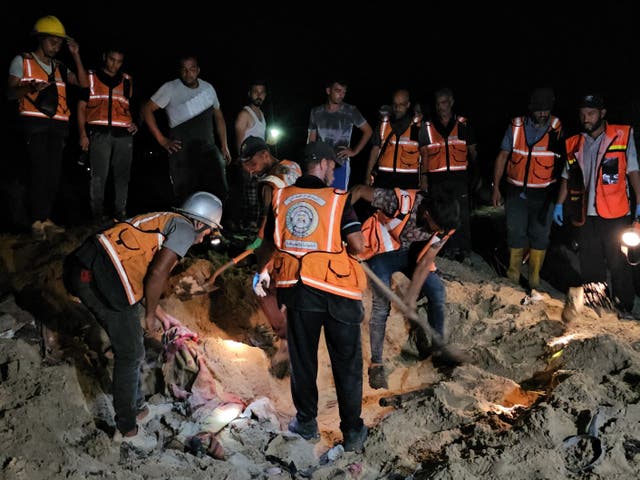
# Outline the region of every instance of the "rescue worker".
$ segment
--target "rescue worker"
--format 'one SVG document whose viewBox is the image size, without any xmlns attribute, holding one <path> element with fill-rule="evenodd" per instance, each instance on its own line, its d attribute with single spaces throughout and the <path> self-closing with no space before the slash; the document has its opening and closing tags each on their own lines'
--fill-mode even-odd
<svg viewBox="0 0 640 480">
<path fill-rule="evenodd" d="M 440 192 L 434 195 L 415 189 L 411 190 L 375 188 L 359 184 L 351 189 L 351 201 L 365 200 L 378 210 L 364 222 L 362 228 L 366 246 L 359 256 L 388 288 L 394 272 L 401 272 L 411 279 L 416 265 L 421 257 L 420 253 L 430 240 L 437 241 L 436 234 L 442 240 L 452 234 L 459 222 L 459 205 L 452 193 Z M 419 294 L 428 298 L 427 311 L 428 321 L 442 342 L 433 346 L 431 353 L 434 365 L 457 365 L 462 361 L 446 348 L 445 287 L 435 267 L 432 263 L 431 270 L 415 292 L 416 299 L 410 299 L 413 308 Z M 368 372 L 370 386 L 375 389 L 388 388 L 383 361 L 383 350 L 387 319 L 390 313 L 390 300 L 375 284 L 372 288 L 372 308 L 369 326 L 370 332 L 371 362 Z M 426 340 L 421 329 L 414 329 L 418 337 L 417 346 L 420 354 L 427 354 L 422 350 Z M 427 253 L 434 259 L 444 242 L 430 246 Z"/>
<path fill-rule="evenodd" d="M 554 221 L 559 225 L 563 225 L 565 218 L 578 228 L 578 236 L 581 279 L 586 299 L 590 297 L 586 289 L 604 292 L 598 285 L 606 285 L 608 275 L 611 279 L 611 299 L 621 318 L 633 318 L 632 311 L 634 305 L 635 293 L 632 270 L 620 248 L 621 234 L 630 224 L 629 184 L 635 197 L 635 218 L 640 218 L 640 175 L 633 129 L 628 125 L 614 125 L 607 122 L 604 98 L 599 93 L 591 93 L 581 98 L 579 105 L 579 116 L 582 132 L 566 139 L 567 162 L 563 171 L 558 197 L 553 213 Z"/>
<path fill-rule="evenodd" d="M 458 261 L 463 261 L 469 257 L 472 248 L 470 220 L 471 203 L 469 194 L 471 181 L 477 166 L 477 152 L 475 134 L 467 118 L 452 111 L 455 101 L 452 90 L 448 88 L 441 88 L 435 92 L 435 115 L 424 123 L 420 132 L 420 151 L 423 163 L 420 188 L 435 194 L 440 191 L 451 191 L 460 204 L 460 223 L 455 235 L 447 242 L 442 252 L 442 256 L 449 256 Z"/>
<path fill-rule="evenodd" d="M 372 137 L 372 145 L 364 179 L 364 184 L 384 188 L 419 188 L 420 182 L 420 169 L 421 159 L 418 144 L 418 139 L 422 117 L 418 110 L 411 109 L 409 90 L 400 89 L 393 92 L 391 113 L 387 110 L 389 106 L 384 106 L 380 109 L 381 119 Z"/>
<path fill-rule="evenodd" d="M 555 99 L 553 90 L 549 88 L 537 88 L 532 92 L 528 108 L 531 115 L 524 117 L 515 117 L 507 128 L 494 166 L 492 203 L 494 207 L 498 207 L 502 201 L 500 185 L 506 167 L 505 213 L 507 232 L 507 245 L 509 249 L 509 265 L 506 276 L 514 283 L 519 283 L 520 271 L 526 248 L 529 254 L 528 284 L 531 289 L 539 288 L 541 270 L 549 242 L 554 200 L 557 195 L 557 182 L 565 157 L 561 120 L 551 113 Z"/>
<path fill-rule="evenodd" d="M 114 217 L 120 221 L 126 220 L 126 208 L 133 153 L 133 135 L 137 132 L 138 128 L 132 117 L 130 110 L 130 101 L 133 92 L 131 75 L 121 71 L 124 58 L 123 50 L 116 46 L 106 48 L 102 56 L 103 66 L 97 70 L 88 70 L 89 87 L 82 90 L 78 105 L 79 143 L 82 151 L 89 152 L 90 176 L 90 204 L 94 220 L 104 221 L 104 203 L 107 180 L 111 171 L 114 188 Z"/>
<path fill-rule="evenodd" d="M 273 191 L 293 184 L 302 174 L 299 164 L 293 161 L 284 159 L 279 160 L 272 155 L 265 140 L 259 137 L 249 136 L 242 143 L 240 147 L 240 160 L 244 171 L 250 175 L 258 177 L 259 195 L 262 200 L 263 209 L 259 219 L 259 229 L 257 239 L 247 248 L 257 248 L 264 237 L 264 224 L 271 206 Z"/>
<path fill-rule="evenodd" d="M 319 438 L 317 422 L 318 408 L 318 391 L 316 382 L 318 370 L 318 343 L 323 329 L 330 358 L 339 408 L 344 450 L 359 452 L 363 450 L 368 431 L 361 417 L 362 395 L 362 358 L 360 325 L 363 318 L 362 293 L 366 286 L 366 279 L 358 262 L 350 256 L 358 253 L 363 245 L 360 223 L 349 201 L 348 192 L 331 188 L 336 163 L 341 164 L 332 147 L 320 140 L 306 145 L 302 165 L 303 174 L 294 184 L 274 192 L 271 211 L 267 220 L 263 243 L 257 251 L 259 272 L 254 275 L 254 292 L 261 297 L 266 294 L 264 288 L 270 286 L 270 276 L 265 266 L 273 259 L 273 280 L 276 286 L 279 303 L 287 306 L 287 336 L 289 343 L 292 399 L 298 413 L 287 428 L 308 440 Z"/>
<path fill-rule="evenodd" d="M 38 240 L 63 232 L 63 228 L 52 222 L 51 216 L 58 191 L 62 168 L 63 151 L 69 134 L 70 107 L 67 103 L 68 94 L 67 85 L 84 87 L 88 86 L 87 75 L 80 56 L 78 43 L 66 35 L 66 29 L 57 17 L 46 16 L 36 20 L 32 33 L 37 42 L 37 47 L 33 52 L 17 55 L 12 61 L 9 68 L 8 89 L 8 98 L 17 100 L 21 128 L 27 148 L 29 163 L 29 187 L 31 231 Z M 62 46 L 65 42 L 75 63 L 75 73 L 55 58 Z"/>
<path fill-rule="evenodd" d="M 173 268 L 192 246 L 202 242 L 206 236 L 218 232 L 222 213 L 222 202 L 209 192 L 196 192 L 187 198 L 181 207 L 172 212 L 155 212 L 136 216 L 89 237 L 81 246 L 68 256 L 65 265 L 65 284 L 70 293 L 78 297 L 106 331 L 110 339 L 114 354 L 113 385 L 112 390 L 117 430 L 114 440 L 127 442 L 144 450 L 152 449 L 156 441 L 154 437 L 147 435 L 139 423 L 149 412 L 144 406 L 144 398 L 140 382 L 140 368 L 144 359 L 143 329 L 141 322 L 141 304 L 144 304 L 144 326 L 150 334 L 157 333 L 158 321 L 165 330 L 180 325 L 179 321 L 161 308 L 159 301 Z"/>
<path fill-rule="evenodd" d="M 293 184 L 303 174 L 298 163 L 285 159 L 279 160 L 272 155 L 266 141 L 261 137 L 249 136 L 242 143 L 239 150 L 241 166 L 246 174 L 257 178 L 258 192 L 261 198 L 262 211 L 259 220 L 259 230 L 256 239 L 246 249 L 256 249 L 261 245 L 264 235 L 264 225 L 271 206 L 272 199 L 275 191 Z M 270 324 L 279 339 L 277 350 L 271 360 L 271 372 L 278 378 L 284 377 L 288 371 L 288 347 L 286 337 L 286 308 L 277 304 L 275 285 L 265 289 L 266 296 L 258 297 L 258 301 Z"/>
</svg>

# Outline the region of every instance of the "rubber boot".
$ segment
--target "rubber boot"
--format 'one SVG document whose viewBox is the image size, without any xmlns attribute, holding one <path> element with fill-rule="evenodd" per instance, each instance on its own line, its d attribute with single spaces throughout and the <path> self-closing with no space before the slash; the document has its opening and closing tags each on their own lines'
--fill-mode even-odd
<svg viewBox="0 0 640 480">
<path fill-rule="evenodd" d="M 534 289 L 539 287 L 540 281 L 540 271 L 542 267 L 546 253 L 546 250 L 530 249 L 529 254 L 529 273 L 528 277 L 529 283 L 530 288 Z"/>
<path fill-rule="evenodd" d="M 520 270 L 522 262 L 524 252 L 524 248 L 510 248 L 510 258 L 509 267 L 507 271 L 507 277 L 515 283 L 519 283 L 520 274 Z"/>
</svg>

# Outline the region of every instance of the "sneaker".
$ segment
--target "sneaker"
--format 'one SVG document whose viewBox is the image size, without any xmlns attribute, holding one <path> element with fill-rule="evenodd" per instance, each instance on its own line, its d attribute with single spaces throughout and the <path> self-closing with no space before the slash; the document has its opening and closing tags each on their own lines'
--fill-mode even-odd
<svg viewBox="0 0 640 480">
<path fill-rule="evenodd" d="M 37 220 L 32 223 L 31 228 L 32 233 L 34 237 L 38 240 L 45 240 L 46 236 L 44 224 L 42 221 Z"/>
<path fill-rule="evenodd" d="M 306 440 L 319 439 L 319 433 L 317 425 L 317 421 L 314 419 L 307 422 L 299 422 L 296 416 L 288 423 L 288 430 L 299 435 Z"/>
<path fill-rule="evenodd" d="M 137 430 L 135 434 L 130 436 L 124 435 L 117 429 L 113 438 L 114 443 L 119 444 L 126 444 L 148 454 L 157 446 L 157 440 L 155 436 L 145 431 L 142 426 L 136 426 Z"/>
<path fill-rule="evenodd" d="M 388 385 L 383 364 L 372 364 L 368 370 L 369 384 L 371 388 L 376 389 L 388 389 Z"/>
<path fill-rule="evenodd" d="M 364 450 L 364 444 L 368 436 L 368 427 L 364 423 L 359 430 L 351 430 L 343 433 L 343 446 L 345 451 L 348 452 L 362 453 Z"/>
</svg>

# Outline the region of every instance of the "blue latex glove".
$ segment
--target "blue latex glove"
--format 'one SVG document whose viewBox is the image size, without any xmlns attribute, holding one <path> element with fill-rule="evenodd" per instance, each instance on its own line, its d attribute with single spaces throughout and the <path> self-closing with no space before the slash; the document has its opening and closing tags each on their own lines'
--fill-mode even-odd
<svg viewBox="0 0 640 480">
<path fill-rule="evenodd" d="M 636 206 L 635 213 L 635 219 L 638 220 L 640 219 L 640 204 Z"/>
<path fill-rule="evenodd" d="M 255 294 L 260 297 L 266 297 L 267 293 L 264 288 L 268 288 L 270 283 L 270 277 L 267 271 L 263 270 L 263 272 L 255 273 L 252 281 L 252 286 Z"/>
<path fill-rule="evenodd" d="M 553 221 L 557 224 L 561 226 L 563 225 L 563 205 L 561 204 L 556 204 L 553 211 Z"/>
</svg>

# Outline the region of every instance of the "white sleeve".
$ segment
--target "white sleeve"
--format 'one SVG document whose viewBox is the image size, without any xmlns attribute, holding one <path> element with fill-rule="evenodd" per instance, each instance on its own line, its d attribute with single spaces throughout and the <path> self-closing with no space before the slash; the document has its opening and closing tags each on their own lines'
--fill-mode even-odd
<svg viewBox="0 0 640 480">
<path fill-rule="evenodd" d="M 152 101 L 162 109 L 163 109 L 170 103 L 173 89 L 171 87 L 171 83 L 167 82 L 160 87 L 151 97 L 151 101 Z"/>
<path fill-rule="evenodd" d="M 16 55 L 11 62 L 9 68 L 9 74 L 18 78 L 23 78 L 23 59 L 21 55 Z"/>
</svg>

